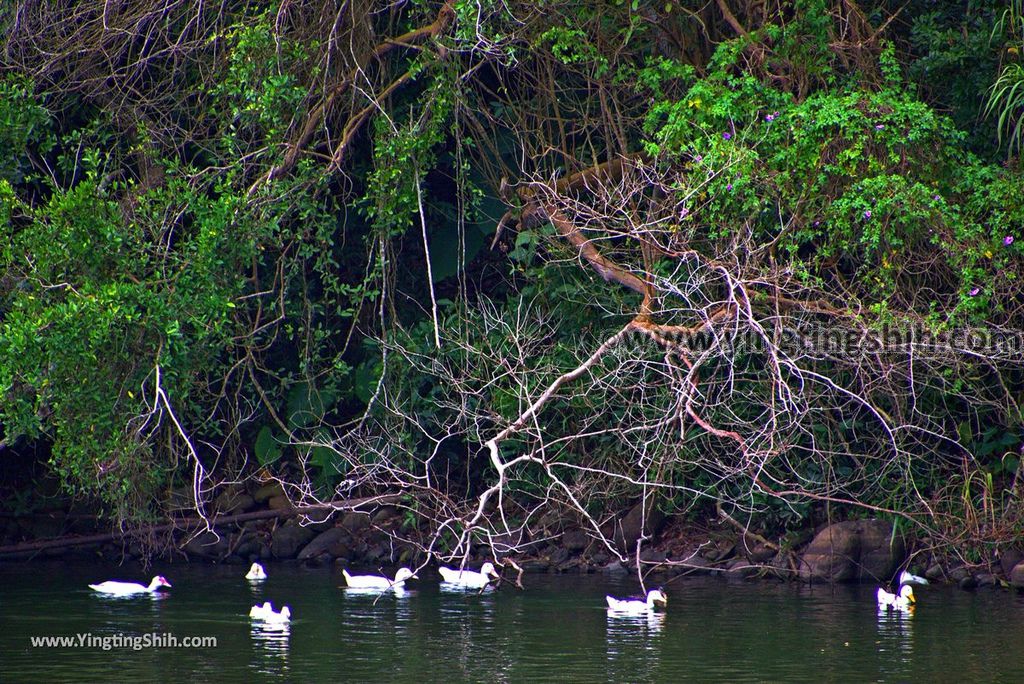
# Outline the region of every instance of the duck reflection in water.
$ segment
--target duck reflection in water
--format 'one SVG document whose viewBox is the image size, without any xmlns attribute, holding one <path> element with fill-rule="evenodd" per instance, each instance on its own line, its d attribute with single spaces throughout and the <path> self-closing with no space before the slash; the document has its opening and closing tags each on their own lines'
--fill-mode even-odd
<svg viewBox="0 0 1024 684">
<path fill-rule="evenodd" d="M 913 622 L 915 606 L 911 605 L 903 610 L 895 611 L 879 607 L 877 614 L 877 637 L 876 641 L 878 652 L 883 655 L 882 661 L 902 667 L 911 665 L 913 655 Z"/>
<path fill-rule="evenodd" d="M 661 656 L 662 632 L 664 628 L 666 617 L 665 613 L 651 611 L 639 614 L 608 610 L 606 624 L 606 656 L 608 681 L 636 681 L 636 673 L 640 671 L 657 672 Z"/>
<path fill-rule="evenodd" d="M 367 597 L 373 599 L 375 603 L 382 600 L 386 600 L 391 597 L 402 599 L 407 598 L 415 593 L 410 590 L 400 586 L 394 586 L 388 589 L 384 589 L 369 587 L 361 587 L 343 586 L 344 591 L 347 596 L 352 596 Z"/>
<path fill-rule="evenodd" d="M 608 635 L 610 640 L 613 635 L 620 635 L 631 637 L 637 634 L 660 634 L 664 627 L 666 616 L 665 612 L 628 613 L 607 609 Z"/>
<path fill-rule="evenodd" d="M 254 652 L 253 665 L 259 673 L 275 675 L 287 674 L 290 640 L 290 623 L 253 621 L 250 624 L 250 634 Z"/>
<path fill-rule="evenodd" d="M 455 594 L 463 596 L 471 596 L 476 595 L 480 596 L 493 594 L 496 590 L 495 586 L 492 584 L 481 587 L 472 587 L 444 582 L 441 582 L 438 587 L 441 594 Z"/>
</svg>

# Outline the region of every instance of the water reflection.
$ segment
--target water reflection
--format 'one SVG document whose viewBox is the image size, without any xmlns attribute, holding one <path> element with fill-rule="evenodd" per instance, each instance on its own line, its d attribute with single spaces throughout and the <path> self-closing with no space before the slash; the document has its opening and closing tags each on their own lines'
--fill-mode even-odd
<svg viewBox="0 0 1024 684">
<path fill-rule="evenodd" d="M 157 592 L 123 595 L 112 594 L 90 591 L 89 594 L 93 599 L 104 601 L 117 602 L 137 602 L 141 605 L 143 601 L 155 602 L 170 598 L 171 594 L 168 592 Z"/>
<path fill-rule="evenodd" d="M 379 600 L 391 596 L 401 599 L 407 598 L 412 595 L 412 591 L 403 587 L 398 587 L 382 590 L 378 588 L 345 586 L 343 589 L 346 595 L 353 596 L 370 597 Z"/>
<path fill-rule="evenodd" d="M 94 631 L 116 633 L 124 631 L 122 627 L 126 619 L 133 621 L 145 619 L 150 620 L 155 627 L 159 625 L 158 620 L 162 614 L 161 605 L 169 598 L 169 594 L 161 592 L 132 596 L 122 596 L 103 594 L 89 591 L 90 600 L 94 605 L 94 614 L 103 620 L 102 626 L 97 625 Z"/>
<path fill-rule="evenodd" d="M 453 583 L 443 582 L 439 584 L 440 591 L 445 594 L 466 595 L 486 595 L 493 594 L 496 590 L 495 586 L 490 584 L 483 587 L 469 587 Z"/>
<path fill-rule="evenodd" d="M 403 589 L 399 592 L 395 592 L 395 596 L 398 600 L 395 603 L 396 627 L 396 632 L 400 637 L 407 633 L 409 626 L 412 621 L 413 611 L 413 602 L 408 600 L 402 600 L 416 593 Z"/>
<path fill-rule="evenodd" d="M 904 610 L 889 610 L 879 609 L 877 615 L 877 637 L 876 642 L 878 657 L 880 679 L 886 681 L 908 681 L 913 670 L 914 657 L 913 638 L 914 616 L 914 605 Z"/>
<path fill-rule="evenodd" d="M 252 667 L 261 674 L 280 675 L 288 674 L 290 637 L 290 624 L 269 622 L 255 620 L 250 622 L 250 636 L 253 647 Z"/>
<path fill-rule="evenodd" d="M 649 611 L 638 614 L 628 614 L 608 609 L 606 621 L 606 654 L 608 670 L 608 676 L 611 681 L 637 681 L 639 673 L 644 673 L 639 679 L 645 679 L 658 669 L 660 654 L 658 645 L 666 620 L 666 613 Z"/>
<path fill-rule="evenodd" d="M 439 609 L 441 623 L 448 623 L 448 628 L 459 634 L 461 639 L 465 643 L 470 642 L 474 631 L 487 631 L 493 626 L 494 618 L 494 603 L 492 591 L 481 594 L 479 590 L 468 591 L 457 588 L 451 591 L 441 588 L 441 603 Z"/>
<path fill-rule="evenodd" d="M 658 634 L 663 630 L 666 618 L 666 613 L 662 612 L 648 611 L 637 614 L 632 614 L 608 609 L 607 614 L 609 638 L 614 634 L 635 634 L 637 629 L 644 630 L 649 634 Z"/>
<path fill-rule="evenodd" d="M 412 591 L 365 594 L 341 589 L 332 568 L 276 567 L 260 596 L 255 596 L 236 570 L 190 565 L 178 571 L 181 581 L 169 595 L 126 600 L 97 596 L 83 588 L 83 575 L 125 573 L 125 569 L 69 563 L 20 566 L 0 564 L 0 680 L 40 684 L 88 681 L 127 682 L 158 680 L 169 671 L 172 679 L 247 684 L 282 681 L 431 682 L 510 682 L 785 681 L 1024 681 L 1024 662 L 1011 656 L 1024 650 L 1024 597 L 996 591 L 970 593 L 939 587 L 928 592 L 916 615 L 875 614 L 874 587 L 831 587 L 762 583 L 729 583 L 712 578 L 678 580 L 667 612 L 608 616 L 603 597 L 628 592 L 633 582 L 597 576 L 528 576 L 525 590 L 452 591 L 428 580 L 412 585 Z M 32 649 L 28 639 L 44 635 L 107 634 L 153 634 L 217 637 L 217 649 Z M 242 616 L 266 599 L 293 607 L 296 617 L 290 628 L 250 623 Z"/>
<path fill-rule="evenodd" d="M 356 632 L 370 639 L 380 638 L 382 631 L 387 632 L 387 639 L 396 649 L 408 634 L 409 627 L 413 620 L 414 603 L 412 599 L 418 592 L 401 587 L 389 589 L 344 587 L 344 597 L 351 600 L 345 604 L 343 619 L 353 627 Z"/>
<path fill-rule="evenodd" d="M 878 652 L 889 658 L 895 658 L 909 662 L 913 654 L 913 620 L 915 607 L 911 606 L 905 611 L 879 609 L 877 615 Z"/>
<path fill-rule="evenodd" d="M 441 583 L 438 587 L 436 610 L 436 619 L 446 637 L 442 656 L 454 667 L 460 681 L 484 681 L 505 682 L 515 661 L 514 644 L 510 643 L 509 635 L 498 625 L 495 605 L 499 594 L 492 588 L 468 588 L 453 584 Z M 518 620 L 519 610 L 517 602 L 511 599 L 503 608 L 500 617 L 505 626 Z M 508 593 L 507 598 L 512 599 L 512 595 Z"/>
</svg>

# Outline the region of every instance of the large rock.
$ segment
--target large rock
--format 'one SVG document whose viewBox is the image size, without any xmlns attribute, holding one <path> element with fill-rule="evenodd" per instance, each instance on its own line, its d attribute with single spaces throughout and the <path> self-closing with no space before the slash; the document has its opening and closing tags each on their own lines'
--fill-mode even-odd
<svg viewBox="0 0 1024 684">
<path fill-rule="evenodd" d="M 827 527 L 816 535 L 801 557 L 799 570 L 801 579 L 808 581 L 839 582 L 859 581 L 872 582 L 888 582 L 906 557 L 906 543 L 901 534 L 894 534 L 891 523 L 880 520 L 856 520 L 836 523 Z"/>
<path fill-rule="evenodd" d="M 703 555 L 709 560 L 715 562 L 721 562 L 733 558 L 736 551 L 736 543 L 727 539 L 718 542 L 714 547 L 705 551 Z"/>
<path fill-rule="evenodd" d="M 294 523 L 290 522 L 276 529 L 272 536 L 270 550 L 274 557 L 280 559 L 294 558 L 301 549 L 316 536 L 316 532 L 308 527 L 304 527 Z"/>
<path fill-rule="evenodd" d="M 998 585 L 999 581 L 996 575 L 989 573 L 980 573 L 974 577 L 978 587 L 989 587 Z"/>
<path fill-rule="evenodd" d="M 218 512 L 225 514 L 232 514 L 245 512 L 255 507 L 255 500 L 249 495 L 242 491 L 235 488 L 231 488 L 221 493 L 216 499 L 214 504 Z"/>
<path fill-rule="evenodd" d="M 623 575 L 628 574 L 629 570 L 617 560 L 613 560 L 602 568 L 602 573 L 608 575 Z"/>
<path fill-rule="evenodd" d="M 566 548 L 559 546 L 552 547 L 549 547 L 545 555 L 550 565 L 556 566 L 565 562 L 569 559 L 570 554 Z"/>
<path fill-rule="evenodd" d="M 500 557 L 519 552 L 524 546 L 530 542 L 530 536 L 529 531 L 525 526 L 521 526 L 510 531 L 497 534 L 492 537 L 493 551 Z"/>
<path fill-rule="evenodd" d="M 369 513 L 358 511 L 350 511 L 343 516 L 341 520 L 340 525 L 343 529 L 352 534 L 356 533 L 369 527 L 371 520 Z"/>
<path fill-rule="evenodd" d="M 566 530 L 579 526 L 574 516 L 569 512 L 560 508 L 552 507 L 547 510 L 540 518 L 534 527 L 536 532 L 535 537 L 554 537 Z"/>
<path fill-rule="evenodd" d="M 364 554 L 364 561 L 371 564 L 375 564 L 390 556 L 389 555 L 389 545 L 384 543 L 378 543 L 369 547 Z"/>
<path fill-rule="evenodd" d="M 371 517 L 371 523 L 376 526 L 387 527 L 401 524 L 403 515 L 399 509 L 393 506 L 382 506 L 375 511 Z"/>
<path fill-rule="evenodd" d="M 713 564 L 705 558 L 695 554 L 675 561 L 678 565 L 672 566 L 676 574 L 697 575 L 710 573 L 713 568 Z"/>
<path fill-rule="evenodd" d="M 266 542 L 258 535 L 246 532 L 244 538 L 238 544 L 234 552 L 239 557 L 251 560 L 260 558 L 263 554 L 264 550 L 267 549 Z"/>
<path fill-rule="evenodd" d="M 1024 560 L 1015 565 L 1012 569 L 1009 575 L 1009 579 L 1011 586 L 1018 588 L 1024 588 Z"/>
<path fill-rule="evenodd" d="M 321 533 L 330 529 L 335 525 L 333 519 L 334 511 L 330 510 L 324 511 L 314 511 L 303 514 L 303 519 L 307 525 L 318 533 Z"/>
<path fill-rule="evenodd" d="M 726 578 L 731 580 L 740 579 L 745 579 L 757 575 L 760 570 L 759 566 L 753 564 L 745 558 L 739 557 L 729 562 L 726 568 Z"/>
<path fill-rule="evenodd" d="M 524 573 L 534 574 L 535 573 L 543 573 L 548 571 L 550 567 L 550 562 L 545 558 L 533 558 L 524 560 L 519 563 Z"/>
<path fill-rule="evenodd" d="M 950 578 L 953 582 L 958 584 L 971 577 L 971 573 L 969 569 L 964 566 L 959 566 L 950 570 L 949 575 Z"/>
<path fill-rule="evenodd" d="M 1019 548 L 1008 548 L 1001 551 L 999 555 L 1000 566 L 1005 577 L 1009 577 L 1013 569 L 1024 560 L 1024 552 Z"/>
<path fill-rule="evenodd" d="M 274 510 L 287 510 L 292 507 L 287 497 L 280 495 L 276 495 L 269 498 L 266 503 L 269 509 Z"/>
<path fill-rule="evenodd" d="M 230 542 L 226 534 L 218 535 L 211 531 L 206 531 L 190 539 L 184 547 L 184 551 L 190 556 L 206 558 L 219 559 L 228 553 Z"/>
<path fill-rule="evenodd" d="M 652 502 L 648 502 L 646 516 L 641 502 L 637 504 L 615 525 L 614 539 L 617 546 L 625 552 L 629 553 L 635 551 L 637 542 L 644 533 L 653 536 L 660 530 L 666 517 Z"/>
<path fill-rule="evenodd" d="M 587 534 L 582 529 L 574 529 L 564 533 L 562 537 L 562 544 L 568 551 L 573 552 L 583 551 L 589 544 L 590 540 Z"/>
<path fill-rule="evenodd" d="M 323 556 L 335 558 L 347 555 L 351 538 L 347 531 L 339 527 L 334 527 L 318 535 L 304 547 L 298 556 L 298 560 L 311 560 Z"/>
<path fill-rule="evenodd" d="M 283 496 L 284 493 L 279 482 L 272 482 L 259 488 L 251 495 L 256 503 L 263 503 L 267 501 L 272 497 L 277 496 Z"/>
<path fill-rule="evenodd" d="M 758 544 L 746 549 L 746 557 L 751 563 L 758 564 L 763 564 L 768 562 L 776 556 L 777 550 L 762 544 Z"/>
</svg>

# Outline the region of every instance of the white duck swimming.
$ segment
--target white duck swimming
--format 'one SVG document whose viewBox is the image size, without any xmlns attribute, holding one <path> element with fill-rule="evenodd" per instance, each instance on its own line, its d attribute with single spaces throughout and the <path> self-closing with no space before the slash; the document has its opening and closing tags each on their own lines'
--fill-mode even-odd
<svg viewBox="0 0 1024 684">
<path fill-rule="evenodd" d="M 482 588 L 487 586 L 491 582 L 500 578 L 493 564 L 489 562 L 485 562 L 482 566 L 479 572 L 467 570 L 462 570 L 452 569 L 445 567 L 439 567 L 439 571 L 442 576 L 444 583 L 456 585 L 471 588 Z"/>
<path fill-rule="evenodd" d="M 265 602 L 262 606 L 255 605 L 250 609 L 249 618 L 262 619 L 263 616 L 273 612 L 271 602 Z"/>
<path fill-rule="evenodd" d="M 905 570 L 904 569 L 899 578 L 899 585 L 913 584 L 928 585 L 929 581 L 923 577 L 915 575 Z"/>
<path fill-rule="evenodd" d="M 289 607 L 285 605 L 279 612 L 275 612 L 272 607 L 271 603 L 266 602 L 261 606 L 253 606 L 250 612 L 250 618 L 260 620 L 264 622 L 278 624 L 289 623 L 291 614 Z"/>
<path fill-rule="evenodd" d="M 377 589 L 382 591 L 391 589 L 400 590 L 404 588 L 404 582 L 408 579 L 419 579 L 409 568 L 402 567 L 396 573 L 394 580 L 391 580 L 384 576 L 368 575 L 350 575 L 347 571 L 343 569 L 343 573 L 347 586 L 352 588 Z"/>
<path fill-rule="evenodd" d="M 900 587 L 898 595 L 887 591 L 879 587 L 876 593 L 877 602 L 879 610 L 884 610 L 891 609 L 904 612 L 909 610 L 915 605 L 915 598 L 913 594 L 913 590 L 911 586 L 905 584 Z"/>
<path fill-rule="evenodd" d="M 272 609 L 261 618 L 265 622 L 273 624 L 283 624 L 290 623 L 291 612 L 289 606 L 283 606 L 279 613 L 272 610 Z"/>
<path fill-rule="evenodd" d="M 656 606 L 667 607 L 667 597 L 663 590 L 659 589 L 653 589 L 647 592 L 646 599 L 618 599 L 611 596 L 606 596 L 609 611 L 637 614 L 652 611 Z"/>
<path fill-rule="evenodd" d="M 162 576 L 157 575 L 153 578 L 148 586 L 137 583 L 130 582 L 108 581 L 96 584 L 90 584 L 89 587 L 95 591 L 109 595 L 124 596 L 128 596 L 138 594 L 151 594 L 161 587 L 171 587 L 171 584 Z"/>
<path fill-rule="evenodd" d="M 245 579 L 252 581 L 258 581 L 267 579 L 267 575 L 261 564 L 254 562 L 245 577 Z"/>
</svg>

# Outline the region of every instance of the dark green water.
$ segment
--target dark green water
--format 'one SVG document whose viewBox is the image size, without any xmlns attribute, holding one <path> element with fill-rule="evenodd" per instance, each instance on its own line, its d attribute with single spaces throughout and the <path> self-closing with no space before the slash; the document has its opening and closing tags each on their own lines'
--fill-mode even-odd
<svg viewBox="0 0 1024 684">
<path fill-rule="evenodd" d="M 671 601 L 662 618 L 609 619 L 603 594 L 634 591 L 634 585 L 597 576 L 526 576 L 526 592 L 506 587 L 484 595 L 442 591 L 433 579 L 410 583 L 407 595 L 377 600 L 340 589 L 340 570 L 268 565 L 269 580 L 255 590 L 242 578 L 246 568 L 178 565 L 154 567 L 175 586 L 162 598 L 109 599 L 91 593 L 86 584 L 105 579 L 147 580 L 154 572 L 127 566 L 34 563 L 0 565 L 0 682 L 274 681 L 416 682 L 877 681 L 1024 681 L 1024 598 L 1001 590 L 968 593 L 941 587 L 924 587 L 918 594 L 919 606 L 914 616 L 879 619 L 873 603 L 873 587 L 816 587 L 707 579 L 677 580 L 666 587 Z M 142 636 L 149 633 L 217 637 L 217 647 L 196 649 L 33 648 L 30 636 L 81 634 Z M 287 634 L 263 632 L 250 626 L 248 609 L 266 600 L 291 606 L 294 620 Z"/>
</svg>

